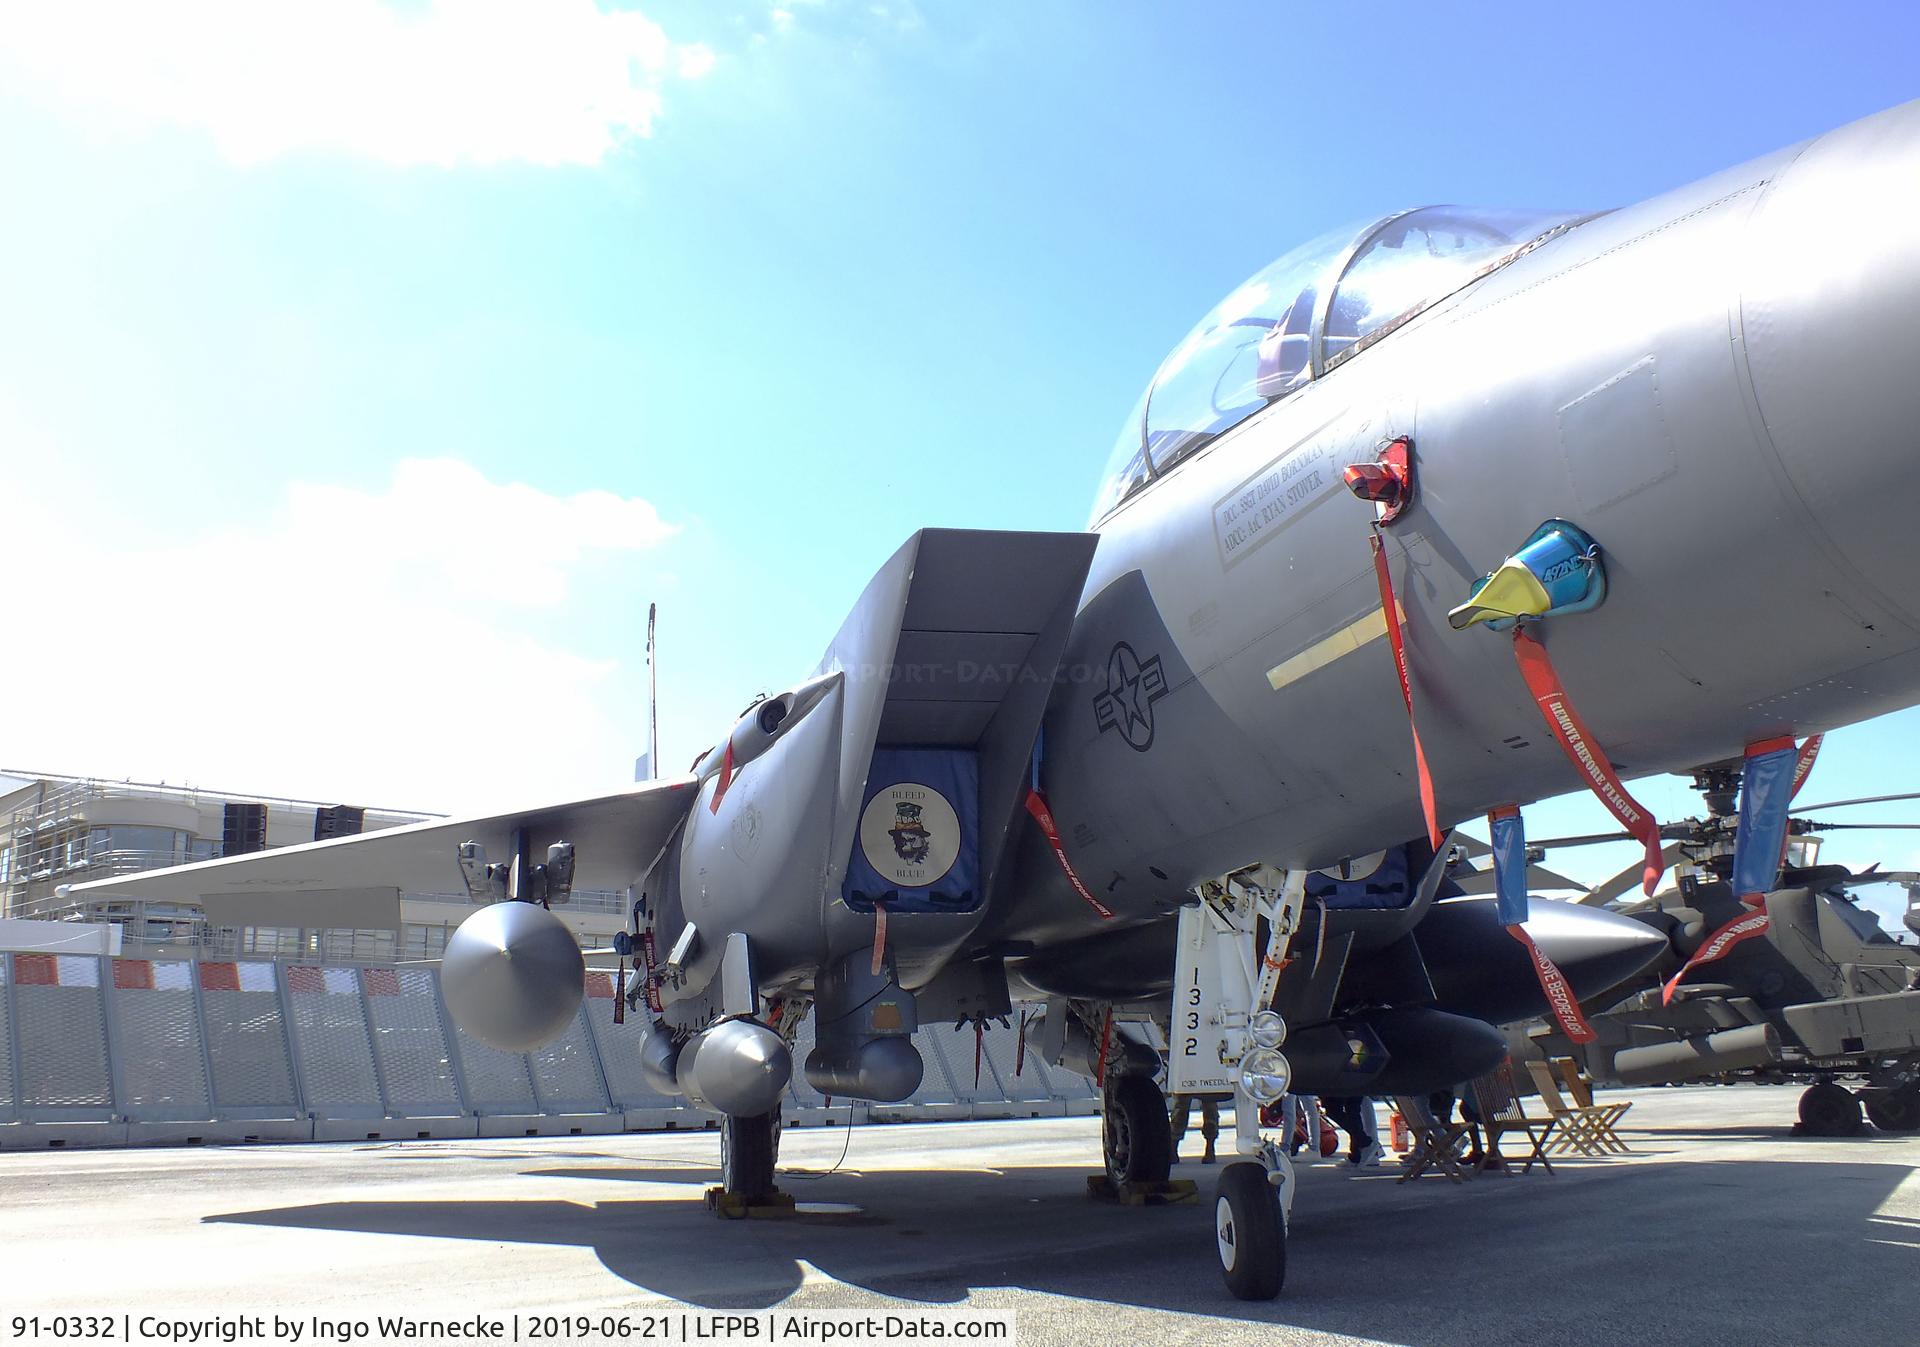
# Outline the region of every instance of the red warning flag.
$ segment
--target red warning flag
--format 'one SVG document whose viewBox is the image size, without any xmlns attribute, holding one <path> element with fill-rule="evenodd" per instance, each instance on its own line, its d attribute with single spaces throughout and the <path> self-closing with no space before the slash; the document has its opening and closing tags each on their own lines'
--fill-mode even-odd
<svg viewBox="0 0 1920 1347">
<path fill-rule="evenodd" d="M 1025 809 L 1040 827 L 1047 842 L 1071 887 L 1103 920 L 1111 920 L 1115 914 L 1099 900 L 1079 877 L 1068 856 L 1053 816 L 1044 798 L 1038 790 L 1030 787 L 1025 800 Z"/>
<path fill-rule="evenodd" d="M 1597 1037 L 1584 1017 L 1571 986 L 1558 966 L 1537 945 L 1523 923 L 1529 918 L 1530 896 L 1526 886 L 1527 863 L 1523 821 L 1517 806 L 1503 804 L 1488 815 L 1496 885 L 1497 912 L 1506 932 L 1526 950 L 1551 1013 L 1562 1032 L 1571 1040 L 1582 1045 Z"/>
<path fill-rule="evenodd" d="M 1519 669 L 1547 725 L 1592 792 L 1610 812 L 1644 847 L 1643 891 L 1651 897 L 1665 868 L 1659 829 L 1651 814 L 1628 792 L 1608 758 L 1572 706 L 1544 646 L 1523 623 L 1514 629 L 1514 651 Z"/>
<path fill-rule="evenodd" d="M 1796 796 L 1808 777 L 1817 757 L 1824 738 L 1823 734 L 1814 734 L 1800 744 L 1797 755 L 1790 797 Z"/>
<path fill-rule="evenodd" d="M 1506 927 L 1508 934 L 1522 945 L 1529 954 L 1552 1016 L 1560 1030 L 1573 1042 L 1583 1044 L 1594 1041 L 1596 1034 L 1584 1016 L 1573 990 L 1561 970 L 1538 946 L 1523 926 L 1517 924 Z"/>
<path fill-rule="evenodd" d="M 1433 784 L 1418 731 L 1411 693 L 1410 677 L 1399 610 L 1392 587 L 1390 571 L 1377 527 L 1370 537 L 1373 561 L 1387 633 L 1408 718 L 1413 745 L 1419 794 L 1430 843 L 1437 853 L 1442 843 L 1442 834 L 1438 824 Z"/>
<path fill-rule="evenodd" d="M 724 749 L 722 762 L 719 770 L 717 784 L 709 805 L 710 813 L 717 814 L 723 799 L 729 788 L 734 775 L 733 747 L 730 739 Z"/>
<path fill-rule="evenodd" d="M 1771 923 L 1761 895 L 1756 894 L 1742 901 L 1761 904 L 1755 910 L 1726 923 L 1704 942 L 1687 962 L 1662 988 L 1662 1004 L 1669 1004 L 1675 991 L 1690 971 L 1699 966 L 1719 959 L 1745 940 L 1765 933 Z"/>
</svg>

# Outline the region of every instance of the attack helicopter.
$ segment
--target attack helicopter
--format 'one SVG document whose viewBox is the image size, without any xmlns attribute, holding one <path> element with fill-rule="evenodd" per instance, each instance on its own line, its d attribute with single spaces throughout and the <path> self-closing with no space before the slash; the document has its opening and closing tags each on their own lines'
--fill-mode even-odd
<svg viewBox="0 0 1920 1347">
<path fill-rule="evenodd" d="M 1850 1136 L 1862 1130 L 1862 1114 L 1879 1130 L 1901 1134 L 1920 1130 L 1920 947 L 1897 940 L 1852 896 L 1855 889 L 1882 882 L 1903 885 L 1908 895 L 1907 927 L 1920 933 L 1920 874 L 1819 863 L 1824 835 L 1847 829 L 1917 829 L 1916 823 L 1825 823 L 1812 816 L 1825 811 L 1919 799 L 1920 794 L 1904 793 L 1816 803 L 1789 820 L 1789 840 L 1776 885 L 1757 903 L 1741 903 L 1729 881 L 1739 823 L 1733 812 L 1740 767 L 1729 762 L 1696 774 L 1708 813 L 1662 827 L 1677 882 L 1646 900 L 1619 902 L 1638 875 L 1638 868 L 1597 885 L 1577 901 L 1611 908 L 1660 932 L 1668 945 L 1661 957 L 1627 984 L 1597 996 L 1588 1017 L 1597 1038 L 1581 1045 L 1550 1024 L 1533 1024 L 1514 1037 L 1516 1056 L 1574 1057 L 1596 1082 L 1643 1085 L 1730 1078 L 1808 1082 L 1798 1104 L 1797 1134 Z M 1537 852 L 1624 839 L 1622 833 L 1545 840 Z M 1706 960 L 1717 934 L 1758 927 Z"/>
</svg>

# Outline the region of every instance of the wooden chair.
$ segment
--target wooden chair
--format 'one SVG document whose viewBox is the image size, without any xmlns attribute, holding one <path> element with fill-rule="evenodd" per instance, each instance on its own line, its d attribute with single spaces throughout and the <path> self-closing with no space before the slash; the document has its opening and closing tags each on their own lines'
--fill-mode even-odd
<svg viewBox="0 0 1920 1347">
<path fill-rule="evenodd" d="M 1590 1084 L 1582 1074 L 1577 1063 L 1572 1058 L 1558 1058 L 1553 1063 L 1565 1084 L 1575 1107 L 1580 1110 L 1589 1122 L 1592 1136 L 1599 1145 L 1618 1154 L 1631 1154 L 1630 1149 L 1616 1133 L 1615 1124 L 1632 1106 L 1631 1101 L 1613 1101 L 1603 1104 L 1595 1105 Z"/>
<path fill-rule="evenodd" d="M 1512 1162 L 1500 1152 L 1500 1138 L 1511 1133 L 1525 1135 L 1531 1150 L 1518 1173 L 1527 1174 L 1536 1160 L 1549 1175 L 1553 1170 L 1544 1150 L 1557 1125 L 1552 1119 L 1530 1119 L 1514 1082 L 1511 1065 L 1504 1064 L 1493 1072 L 1469 1082 L 1469 1093 L 1480 1121 L 1477 1125 L 1485 1139 L 1473 1171 L 1480 1172 L 1499 1166 L 1512 1175 Z"/>
<path fill-rule="evenodd" d="M 1559 1137 L 1547 1145 L 1548 1154 L 1574 1150 L 1590 1158 L 1602 1153 L 1602 1148 L 1592 1134 L 1592 1119 L 1585 1112 L 1569 1105 L 1561 1094 L 1553 1072 L 1545 1061 L 1528 1061 L 1526 1067 L 1552 1120 L 1558 1125 Z"/>
<path fill-rule="evenodd" d="M 1443 1124 L 1434 1118 L 1425 1098 L 1420 1096 L 1396 1096 L 1394 1102 L 1411 1132 L 1413 1146 L 1406 1159 L 1406 1167 L 1396 1182 L 1402 1183 L 1418 1177 L 1429 1169 L 1434 1169 L 1456 1184 L 1462 1182 L 1465 1176 L 1457 1148 L 1458 1143 L 1470 1126 L 1464 1122 Z"/>
</svg>

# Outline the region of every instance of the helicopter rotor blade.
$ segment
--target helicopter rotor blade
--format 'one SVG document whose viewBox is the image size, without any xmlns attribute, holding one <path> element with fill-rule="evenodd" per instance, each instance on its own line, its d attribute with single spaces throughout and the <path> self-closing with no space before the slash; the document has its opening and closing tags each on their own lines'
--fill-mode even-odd
<svg viewBox="0 0 1920 1347">
<path fill-rule="evenodd" d="M 1633 834 L 1620 831 L 1598 834 L 1591 834 L 1545 839 L 1537 841 L 1529 840 L 1529 845 L 1546 849 L 1579 847 L 1613 842 L 1634 840 Z"/>
<path fill-rule="evenodd" d="M 1920 799 L 1920 792 L 1905 793 L 1855 798 L 1808 805 L 1801 808 L 1801 812 L 1811 813 L 1827 809 L 1885 802 L 1893 802 Z"/>
<path fill-rule="evenodd" d="M 1871 830 L 1920 831 L 1920 824 L 1910 823 L 1851 823 L 1826 824 L 1807 820 L 1806 825 L 1807 831 L 1813 833 L 1823 833 L 1840 830 Z"/>
<path fill-rule="evenodd" d="M 1641 884 L 1643 879 L 1644 860 L 1637 859 L 1632 863 L 1590 890 L 1576 901 L 1581 905 L 1597 907 L 1605 906 Z M 1663 871 L 1681 856 L 1684 843 L 1673 840 L 1662 849 L 1661 856 Z"/>
</svg>

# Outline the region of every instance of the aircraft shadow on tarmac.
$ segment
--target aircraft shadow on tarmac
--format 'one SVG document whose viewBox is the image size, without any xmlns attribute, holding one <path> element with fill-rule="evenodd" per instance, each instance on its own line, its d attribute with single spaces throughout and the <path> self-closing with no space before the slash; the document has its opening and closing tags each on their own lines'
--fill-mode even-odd
<svg viewBox="0 0 1920 1347">
<path fill-rule="evenodd" d="M 839 1173 L 784 1185 L 803 1202 L 859 1204 L 860 1215 L 720 1222 L 682 1185 L 713 1182 L 715 1171 L 682 1164 L 526 1171 L 531 1176 L 683 1186 L 641 1199 L 341 1202 L 209 1216 L 216 1223 L 590 1247 L 610 1273 L 636 1286 L 708 1309 L 769 1308 L 799 1289 L 805 1262 L 849 1286 L 930 1305 L 963 1301 L 974 1289 L 1011 1287 L 1095 1302 L 1202 1313 L 1433 1347 L 1489 1347 L 1521 1322 L 1562 1342 L 1616 1342 L 1642 1335 L 1620 1316 L 1645 1314 L 1647 1336 L 1701 1343 L 1739 1341 L 1758 1315 L 1781 1341 L 1881 1341 L 1888 1323 L 1911 1322 L 1920 1309 L 1920 1219 L 1879 1212 L 1912 1168 L 1900 1163 L 1669 1160 L 1646 1154 L 1611 1164 L 1557 1165 L 1555 1175 L 1394 1184 L 1394 1169 L 1354 1176 L 1323 1165 L 1303 1171 L 1285 1296 L 1273 1303 L 1236 1303 L 1221 1288 L 1212 1245 L 1211 1171 L 1184 1164 L 1179 1172 L 1201 1181 L 1202 1201 L 1161 1208 L 1095 1206 L 1084 1195 L 1085 1167 Z M 1737 1269 L 1764 1256 L 1761 1282 Z"/>
</svg>

